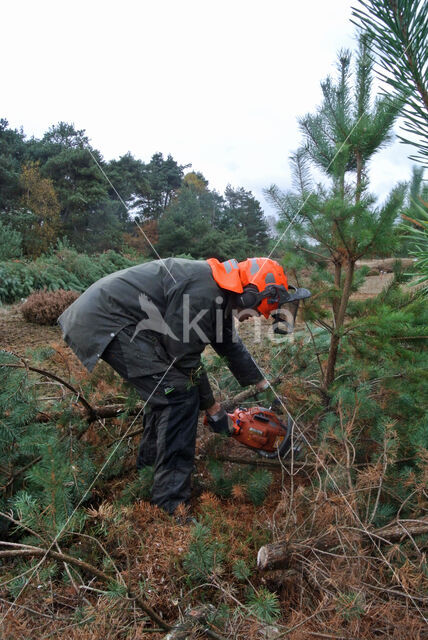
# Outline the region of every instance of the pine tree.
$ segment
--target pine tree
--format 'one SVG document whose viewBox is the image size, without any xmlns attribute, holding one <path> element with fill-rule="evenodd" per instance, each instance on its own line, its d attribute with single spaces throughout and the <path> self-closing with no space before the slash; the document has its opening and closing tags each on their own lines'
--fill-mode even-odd
<svg viewBox="0 0 428 640">
<path fill-rule="evenodd" d="M 353 12 L 358 22 L 365 30 L 371 39 L 380 64 L 379 76 L 403 103 L 404 127 L 404 135 L 400 139 L 416 147 L 417 153 L 410 157 L 427 167 L 428 151 L 428 3 L 411 0 L 359 0 L 363 8 L 354 8 Z M 413 243 L 413 252 L 417 259 L 417 266 L 423 283 L 428 280 L 428 198 L 415 203 L 412 219 L 413 225 L 405 229 Z"/>
<path fill-rule="evenodd" d="M 269 239 L 268 228 L 268 224 L 260 204 L 254 197 L 250 191 L 247 191 L 242 188 L 234 189 L 228 184 L 225 191 L 225 205 L 221 213 L 221 217 L 219 223 L 220 228 L 232 236 L 238 232 L 243 232 L 247 238 L 248 250 L 253 254 L 264 255 L 267 251 Z"/>
<path fill-rule="evenodd" d="M 80 420 L 63 410 L 64 425 L 49 422 L 42 424 L 37 419 L 39 408 L 36 384 L 17 358 L 6 352 L 0 350 L 0 459 L 4 462 L 0 469 L 0 510 L 4 512 L 12 509 L 15 519 L 27 527 L 49 539 L 63 528 L 81 499 L 89 496 L 87 489 L 94 475 L 94 466 L 90 456 L 92 448 L 79 440 L 72 428 L 78 429 L 81 425 Z M 73 523 L 83 516 L 79 511 Z M 3 529 L 7 523 L 3 520 L 0 525 Z"/>
<path fill-rule="evenodd" d="M 267 195 L 276 207 L 287 231 L 302 249 L 305 255 L 314 256 L 317 266 L 313 288 L 317 295 L 323 290 L 331 305 L 331 320 L 324 319 L 323 325 L 330 333 L 329 352 L 324 374 L 324 390 L 328 390 L 335 378 L 335 368 L 341 339 L 343 334 L 349 297 L 359 281 L 355 276 L 355 263 L 363 256 L 390 251 L 394 242 L 393 226 L 403 202 L 405 186 L 400 184 L 392 191 L 385 204 L 379 208 L 374 207 L 375 200 L 367 191 L 367 162 L 391 140 L 391 130 L 400 108 L 400 101 L 378 96 L 372 104 L 371 91 L 373 62 L 370 56 L 367 38 L 362 36 L 356 63 L 355 83 L 351 83 L 351 53 L 343 50 L 339 55 L 337 82 L 328 77 L 322 84 L 323 102 L 315 114 L 308 114 L 299 121 L 305 143 L 292 157 L 295 190 L 283 195 L 275 185 L 267 191 Z M 321 170 L 325 178 L 325 183 L 314 186 L 310 172 L 311 166 Z M 313 242 L 310 249 L 298 242 L 309 239 Z M 317 311 L 321 317 L 323 313 L 320 307 Z"/>
<path fill-rule="evenodd" d="M 26 145 L 23 132 L 9 128 L 9 122 L 5 119 L 0 117 L 0 212 L 7 211 L 13 208 L 16 204 L 21 194 L 19 183 L 19 179 L 21 168 L 21 164 L 24 160 L 25 148 Z"/>
<path fill-rule="evenodd" d="M 0 261 L 13 259 L 21 257 L 22 251 L 22 234 L 11 226 L 13 225 L 3 223 L 0 218 Z"/>
<path fill-rule="evenodd" d="M 244 226 L 237 221 L 236 225 L 232 225 L 229 217 L 225 215 L 225 202 L 223 197 L 208 188 L 208 183 L 201 174 L 190 172 L 184 179 L 182 185 L 159 221 L 159 240 L 156 247 L 161 256 L 189 254 L 194 258 L 215 257 L 222 261 L 231 257 L 244 260 L 251 252 L 251 245 Z"/>
<path fill-rule="evenodd" d="M 150 163 L 145 165 L 141 181 L 139 183 L 136 194 L 135 206 L 141 211 L 141 216 L 143 220 L 157 220 L 161 218 L 183 181 L 184 169 L 191 165 L 178 165 L 170 154 L 165 160 L 162 153 L 157 153 L 152 156 Z"/>
<path fill-rule="evenodd" d="M 404 103 L 403 114 L 405 119 L 403 140 L 417 147 L 417 155 L 412 157 L 427 166 L 428 154 L 428 77 L 427 73 L 428 59 L 428 3 L 414 0 L 359 0 L 360 8 L 354 8 L 353 13 L 359 25 L 363 27 L 370 38 L 377 55 L 380 67 L 379 74 L 393 94 Z"/>
</svg>

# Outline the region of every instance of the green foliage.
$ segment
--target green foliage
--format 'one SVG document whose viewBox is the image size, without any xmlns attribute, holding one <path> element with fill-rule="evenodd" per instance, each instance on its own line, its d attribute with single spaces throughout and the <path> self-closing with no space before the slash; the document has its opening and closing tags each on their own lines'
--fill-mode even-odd
<svg viewBox="0 0 428 640">
<path fill-rule="evenodd" d="M 140 210 L 140 216 L 144 219 L 159 219 L 165 211 L 175 194 L 182 184 L 184 169 L 191 165 L 178 165 L 171 155 L 164 159 L 162 153 L 157 153 L 152 156 L 150 163 L 144 167 L 137 189 L 135 206 Z"/>
<path fill-rule="evenodd" d="M 20 172 L 25 152 L 25 141 L 23 132 L 15 129 L 10 129 L 8 120 L 1 118 L 0 123 L 0 211 L 8 210 L 14 207 L 18 201 L 21 194 L 19 182 Z"/>
<path fill-rule="evenodd" d="M 58 568 L 56 564 L 51 562 L 45 563 L 42 567 L 38 567 L 38 560 L 36 559 L 28 562 L 18 561 L 16 569 L 17 569 L 18 576 L 6 585 L 9 593 L 13 598 L 17 598 L 26 586 L 30 584 L 29 574 L 35 574 L 34 583 L 37 579 L 37 583 L 44 586 L 49 585 L 51 580 L 58 574 Z"/>
<path fill-rule="evenodd" d="M 1 486 L 6 487 L 9 506 L 22 524 L 49 537 L 61 530 L 69 520 L 76 505 L 90 495 L 87 491 L 95 472 L 91 456 L 91 448 L 74 437 L 68 428 L 63 431 L 57 424 L 48 422 L 42 425 L 37 420 L 37 398 L 35 382 L 25 370 L 8 366 L 18 363 L 17 359 L 5 352 L 0 353 L 0 457 L 8 463 L 2 467 L 0 475 Z M 78 525 L 78 517 L 74 524 Z"/>
<path fill-rule="evenodd" d="M 272 624 L 279 618 L 281 610 L 278 595 L 269 591 L 266 587 L 262 587 L 257 591 L 252 591 L 248 600 L 248 608 L 251 614 L 255 616 L 260 621 L 268 624 Z"/>
<path fill-rule="evenodd" d="M 272 474 L 265 469 L 260 469 L 251 473 L 246 484 L 246 493 L 251 502 L 256 506 L 260 505 L 264 502 L 273 479 Z"/>
<path fill-rule="evenodd" d="M 61 246 L 58 250 L 42 256 L 31 262 L 22 261 L 6 262 L 0 262 L 0 303 L 11 303 L 28 296 L 34 291 L 45 289 L 52 291 L 60 289 L 82 291 L 103 276 L 118 270 L 131 266 L 136 263 L 131 261 L 113 251 L 108 251 L 99 255 L 90 257 L 85 254 L 80 254 L 73 249 Z"/>
<path fill-rule="evenodd" d="M 374 517 L 372 522 L 375 527 L 381 527 L 391 522 L 396 515 L 398 510 L 398 505 L 389 503 L 383 503 L 378 506 Z"/>
<path fill-rule="evenodd" d="M 127 441 L 121 441 L 113 446 L 111 451 L 109 451 L 108 456 L 103 467 L 101 476 L 103 481 L 116 477 L 122 474 L 126 462 L 127 456 L 129 453 L 129 447 Z"/>
<path fill-rule="evenodd" d="M 247 580 L 251 574 L 251 570 L 248 566 L 246 562 L 241 558 L 234 563 L 232 568 L 232 572 L 236 579 L 243 582 Z"/>
<path fill-rule="evenodd" d="M 11 225 L 5 224 L 0 220 L 0 261 L 8 260 L 21 257 L 22 251 L 22 236 L 17 230 L 13 229 Z"/>
<path fill-rule="evenodd" d="M 348 621 L 361 618 L 365 611 L 365 605 L 364 594 L 361 592 L 340 593 L 339 595 L 336 607 L 339 614 L 344 620 Z"/>
<path fill-rule="evenodd" d="M 215 460 L 210 460 L 207 465 L 208 470 L 211 476 L 212 482 L 210 488 L 218 497 L 227 498 L 231 496 L 232 489 L 235 484 L 241 484 L 242 480 L 242 476 L 239 470 L 234 469 L 229 473 L 225 472 L 223 464 Z"/>
<path fill-rule="evenodd" d="M 428 293 L 428 203 L 421 200 L 421 203 L 413 202 L 413 208 L 412 217 L 406 216 L 413 224 L 411 225 L 403 225 L 406 232 L 406 239 L 411 245 L 410 253 L 416 257 L 416 261 L 414 266 L 417 277 L 416 284 L 423 284 L 424 291 Z"/>
<path fill-rule="evenodd" d="M 243 190 L 233 190 L 230 186 L 226 189 L 225 198 L 208 189 L 207 183 L 200 174 L 187 174 L 183 184 L 160 220 L 159 225 L 159 241 L 156 247 L 162 256 L 185 254 L 191 247 L 191 253 L 194 258 L 216 257 L 222 261 L 232 256 L 239 260 L 245 259 L 250 254 L 266 252 L 268 241 L 267 224 L 260 206 L 251 193 Z"/>
<path fill-rule="evenodd" d="M 341 51 L 339 55 L 337 80 L 328 79 L 321 83 L 323 101 L 314 114 L 308 114 L 299 120 L 305 143 L 292 157 L 295 189 L 284 194 L 274 185 L 267 192 L 267 196 L 278 211 L 280 218 L 279 229 L 288 230 L 287 243 L 294 242 L 305 258 L 311 273 L 309 288 L 318 294 L 304 307 L 309 307 L 309 316 L 317 317 L 330 332 L 331 336 L 323 383 L 324 388 L 328 393 L 335 378 L 335 369 L 350 297 L 364 278 L 355 276 L 355 265 L 362 256 L 389 255 L 399 243 L 395 229 L 395 224 L 404 202 L 406 185 L 400 184 L 393 188 L 385 203 L 379 207 L 375 207 L 375 199 L 368 192 L 366 173 L 367 164 L 380 149 L 390 141 L 392 128 L 402 103 L 385 96 L 371 100 L 372 63 L 367 36 L 361 36 L 354 83 L 351 79 L 351 55 L 349 51 Z M 313 167 L 323 172 L 325 182 L 315 186 L 310 171 Z M 326 313 L 327 304 L 331 309 L 331 313 Z"/>
<path fill-rule="evenodd" d="M 411 0 L 403 0 L 393 3 L 388 0 L 360 0 L 361 8 L 354 8 L 353 14 L 369 35 L 377 55 L 381 70 L 379 75 L 393 93 L 403 104 L 404 128 L 405 136 L 400 139 L 416 147 L 417 153 L 410 157 L 427 166 L 428 153 L 428 78 L 426 73 L 428 62 L 428 6 L 426 2 L 415 2 Z M 424 200 L 416 197 L 422 195 L 415 192 L 415 186 L 421 186 L 422 173 L 413 175 L 411 195 L 411 206 L 417 211 L 408 213 L 414 226 L 407 226 L 407 232 L 413 242 L 412 253 L 417 256 L 417 265 L 420 276 L 419 282 L 426 283 L 428 276 L 428 233 L 427 190 L 424 188 Z"/>
<path fill-rule="evenodd" d="M 219 498 L 230 498 L 234 486 L 239 486 L 243 487 L 249 500 L 256 506 L 262 504 L 266 497 L 273 478 L 271 473 L 264 469 L 250 470 L 252 469 L 232 468 L 230 471 L 226 472 L 222 463 L 215 460 L 210 460 L 207 465 L 208 470 L 211 476 L 211 483 L 210 488 Z"/>
<path fill-rule="evenodd" d="M 386 465 L 379 505 L 375 505 L 376 491 L 372 492 L 368 506 L 365 502 L 360 517 L 373 516 L 372 525 L 381 526 L 391 521 L 405 501 L 400 517 L 412 517 L 418 512 L 419 490 L 423 485 L 428 445 L 428 416 L 425 399 L 428 395 L 428 379 L 426 373 L 426 327 L 428 323 L 428 311 L 424 295 L 411 293 L 396 280 L 376 298 L 349 303 L 348 320 L 337 365 L 337 377 L 330 391 L 329 406 L 321 411 L 321 400 L 312 397 L 305 403 L 299 405 L 299 411 L 308 410 L 307 418 L 310 422 L 313 403 L 318 407 L 319 414 L 316 446 L 320 446 L 326 461 L 331 463 L 330 472 L 333 482 L 325 476 L 322 482 L 332 490 L 344 490 L 350 485 L 343 466 L 334 466 L 338 456 L 344 454 L 346 442 L 352 450 L 356 463 Z M 317 379 L 320 375 L 318 363 L 313 353 L 314 347 L 321 358 L 326 358 L 329 336 L 328 331 L 311 326 L 315 343 L 298 343 L 287 347 L 284 357 L 298 363 L 298 374 L 305 380 Z M 357 479 L 353 471 L 350 477 L 354 483 Z M 335 459 L 329 457 L 330 452 L 334 453 Z"/>
<path fill-rule="evenodd" d="M 222 260 L 233 256 L 241 260 L 254 253 L 262 254 L 268 251 L 268 225 L 259 203 L 250 192 L 228 186 L 224 197 L 208 189 L 208 181 L 198 172 L 183 173 L 190 165 L 179 165 L 170 154 L 165 159 L 161 153 L 155 153 L 147 164 L 128 153 L 118 159 L 106 162 L 99 151 L 91 147 L 85 130 L 77 130 L 73 124 L 61 122 L 51 127 L 41 139 L 26 139 L 23 133 L 10 129 L 6 120 L 0 120 L 0 212 L 3 222 L 22 235 L 24 256 L 37 256 L 60 238 L 65 238 L 81 251 L 92 253 L 108 249 L 123 250 L 129 243 L 145 256 L 147 249 L 137 242 L 138 225 L 153 223 L 149 235 L 162 255 L 174 255 L 191 252 L 194 258 L 217 257 Z M 16 256 L 8 253 L 3 259 Z"/>
<path fill-rule="evenodd" d="M 221 572 L 224 559 L 224 546 L 213 534 L 208 524 L 198 523 L 192 527 L 192 537 L 188 551 L 183 560 L 183 566 L 187 573 L 192 583 L 198 583 L 207 581 L 214 575 Z"/>
<path fill-rule="evenodd" d="M 121 505 L 126 505 L 135 503 L 135 501 L 140 499 L 145 500 L 149 500 L 151 495 L 151 491 L 154 475 L 154 467 L 144 467 L 143 469 L 139 470 L 137 476 L 134 481 L 130 482 L 122 492 L 119 501 Z"/>
<path fill-rule="evenodd" d="M 353 14 L 357 19 L 358 24 L 364 28 L 370 39 L 379 63 L 379 75 L 386 84 L 388 92 L 393 94 L 404 103 L 403 113 L 404 117 L 403 129 L 405 134 L 402 140 L 416 146 L 418 152 L 414 159 L 426 163 L 428 156 L 428 99 L 428 81 L 426 71 L 428 63 L 428 6 L 426 2 L 416 2 L 412 0 L 399 0 L 395 3 L 388 0 L 359 0 L 360 7 L 353 7 Z"/>
<path fill-rule="evenodd" d="M 241 257 L 245 252 L 245 256 L 252 254 L 263 255 L 267 250 L 269 238 L 267 222 L 259 203 L 253 196 L 251 192 L 246 191 L 242 188 L 238 189 L 233 189 L 229 184 L 225 191 L 224 198 L 225 204 L 220 212 L 218 224 L 220 229 L 233 236 L 242 233 L 246 239 L 246 252 L 241 249 Z"/>
<path fill-rule="evenodd" d="M 107 597 L 113 600 L 117 599 L 121 599 L 127 596 L 127 589 L 126 585 L 115 580 L 113 580 L 108 584 Z"/>
</svg>

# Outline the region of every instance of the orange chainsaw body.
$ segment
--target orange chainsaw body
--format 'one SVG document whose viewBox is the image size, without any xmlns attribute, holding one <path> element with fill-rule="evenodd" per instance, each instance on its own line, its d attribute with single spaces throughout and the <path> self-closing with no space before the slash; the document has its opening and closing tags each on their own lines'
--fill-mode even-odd
<svg viewBox="0 0 428 640">
<path fill-rule="evenodd" d="M 245 446 L 268 453 L 276 452 L 280 448 L 288 434 L 287 428 L 280 420 L 273 411 L 265 408 L 256 406 L 248 409 L 237 408 L 233 413 L 228 414 L 233 423 L 234 432 L 233 437 Z"/>
</svg>

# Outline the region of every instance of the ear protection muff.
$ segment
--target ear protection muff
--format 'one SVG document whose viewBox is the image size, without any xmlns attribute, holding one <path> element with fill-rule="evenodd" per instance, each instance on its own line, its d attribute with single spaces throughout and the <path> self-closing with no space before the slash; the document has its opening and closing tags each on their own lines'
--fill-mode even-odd
<svg viewBox="0 0 428 640">
<path fill-rule="evenodd" d="M 243 293 L 237 296 L 237 303 L 240 308 L 245 309 L 256 308 L 260 302 L 260 293 L 255 285 L 246 285 Z"/>
</svg>

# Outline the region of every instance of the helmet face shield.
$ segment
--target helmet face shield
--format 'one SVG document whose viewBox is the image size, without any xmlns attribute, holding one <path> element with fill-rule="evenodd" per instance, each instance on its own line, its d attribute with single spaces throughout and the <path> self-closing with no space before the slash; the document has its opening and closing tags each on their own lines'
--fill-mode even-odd
<svg viewBox="0 0 428 640">
<path fill-rule="evenodd" d="M 280 302 L 277 310 L 272 313 L 274 321 L 274 331 L 275 333 L 284 335 L 292 333 L 294 329 L 296 317 L 299 309 L 300 300 L 308 298 L 311 294 L 307 289 L 294 287 L 293 285 L 289 285 L 286 302 Z"/>
<path fill-rule="evenodd" d="M 269 285 L 265 290 L 254 295 L 260 299 L 260 304 L 257 305 L 256 309 L 266 317 L 284 307 L 288 311 L 292 311 L 294 319 L 295 318 L 300 300 L 310 297 L 310 293 L 307 289 L 294 287 L 293 285 L 289 285 L 288 290 L 282 285 Z"/>
</svg>

